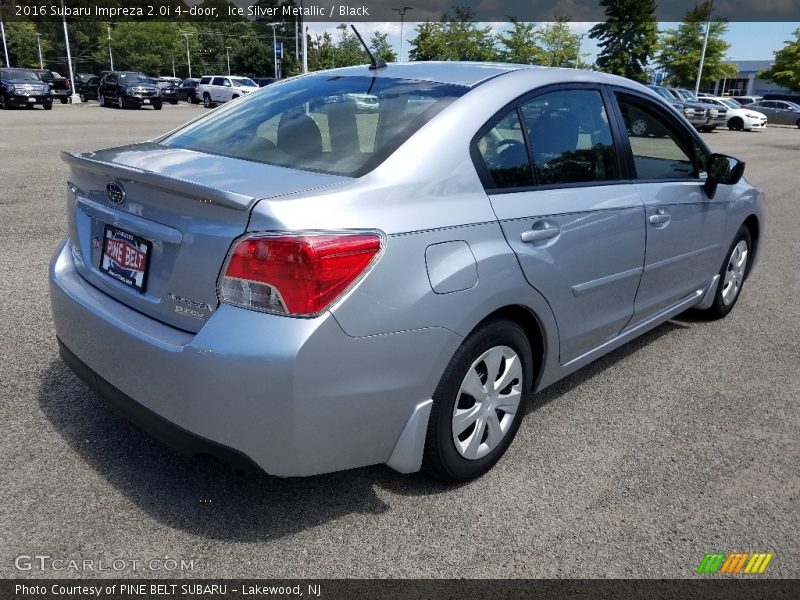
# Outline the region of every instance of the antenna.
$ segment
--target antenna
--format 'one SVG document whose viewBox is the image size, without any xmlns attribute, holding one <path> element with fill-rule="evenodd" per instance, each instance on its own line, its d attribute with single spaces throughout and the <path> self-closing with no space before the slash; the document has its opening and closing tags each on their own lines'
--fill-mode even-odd
<svg viewBox="0 0 800 600">
<path fill-rule="evenodd" d="M 376 60 L 374 56 L 355 27 L 355 26 L 351 24 L 351 27 L 358 39 L 361 43 L 369 57 L 371 62 L 370 69 L 375 70 L 388 67 L 385 62 Z"/>
</svg>

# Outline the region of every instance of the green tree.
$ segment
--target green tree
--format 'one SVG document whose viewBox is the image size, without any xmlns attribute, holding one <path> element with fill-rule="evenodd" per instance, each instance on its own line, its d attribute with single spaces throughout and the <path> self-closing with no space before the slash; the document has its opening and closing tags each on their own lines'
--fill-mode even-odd
<svg viewBox="0 0 800 600">
<path fill-rule="evenodd" d="M 660 50 L 656 58 L 659 68 L 666 73 L 667 79 L 671 84 L 681 87 L 694 87 L 699 67 L 706 25 L 710 9 L 710 2 L 705 2 L 689 10 L 680 26 L 676 29 L 669 29 L 664 32 L 660 41 Z M 701 84 L 709 84 L 723 77 L 734 77 L 737 72 L 736 66 L 722 61 L 730 46 L 723 38 L 728 29 L 727 22 L 720 20 L 711 22 L 703 69 Z"/>
<path fill-rule="evenodd" d="M 606 21 L 593 26 L 589 33 L 590 38 L 599 40 L 598 44 L 601 49 L 595 64 L 600 70 L 632 79 L 644 83 L 648 82 L 647 65 L 657 50 L 658 38 L 658 31 L 655 14 L 656 6 L 655 0 L 600 0 L 600 5 L 605 6 Z"/>
<path fill-rule="evenodd" d="M 174 22 L 120 22 L 115 25 L 112 34 L 112 44 L 115 69 L 140 71 L 152 76 L 156 76 L 172 72 L 172 60 L 175 56 L 176 67 L 186 65 L 186 52 L 183 38 L 180 34 L 181 28 Z M 200 60 L 195 60 L 198 55 L 199 43 L 195 34 L 190 38 L 193 71 Z M 95 51 L 97 62 L 108 62 L 107 46 L 103 45 Z"/>
<path fill-rule="evenodd" d="M 376 60 L 382 60 L 388 63 L 397 61 L 397 56 L 388 40 L 388 33 L 381 33 L 375 30 L 370 39 L 369 46 Z"/>
<path fill-rule="evenodd" d="M 580 47 L 580 35 L 571 32 L 569 27 L 570 17 L 556 16 L 556 20 L 542 28 L 539 35 L 539 40 L 542 47 L 542 65 L 556 67 L 574 67 L 583 68 L 587 66 L 579 55 Z"/>
<path fill-rule="evenodd" d="M 315 71 L 333 68 L 335 65 L 335 47 L 332 37 L 327 31 L 321 35 L 317 35 L 313 40 L 310 35 L 307 40 L 308 60 L 308 67 L 309 71 Z"/>
<path fill-rule="evenodd" d="M 37 41 L 36 35 L 37 31 L 35 24 L 28 22 L 10 22 L 5 24 L 6 39 L 11 66 L 39 67 L 39 63 Z M 42 38 L 43 54 L 49 47 L 49 40 Z M 4 53 L 0 50 L 0 64 L 6 67 Z"/>
<path fill-rule="evenodd" d="M 344 24 L 340 24 L 337 28 L 339 32 L 339 39 L 335 48 L 334 62 L 336 67 L 359 65 L 369 63 L 369 59 L 361 43 L 348 25 Z"/>
<path fill-rule="evenodd" d="M 418 35 L 411 41 L 410 60 L 496 61 L 499 57 L 491 27 L 479 27 L 475 22 L 475 13 L 470 7 L 456 6 L 452 15 L 444 12 L 439 23 L 428 22 L 419 24 L 416 30 Z"/>
<path fill-rule="evenodd" d="M 795 39 L 786 41 L 784 48 L 775 52 L 775 62 L 771 68 L 760 73 L 759 76 L 763 78 L 788 88 L 793 91 L 800 91 L 800 27 L 793 32 Z"/>
<path fill-rule="evenodd" d="M 445 53 L 444 47 L 445 43 L 443 35 L 443 26 L 441 22 L 426 21 L 418 24 L 415 30 L 417 35 L 410 41 L 411 47 L 409 51 L 409 60 L 414 61 L 420 61 L 439 60 Z"/>
<path fill-rule="evenodd" d="M 537 41 L 537 32 L 535 24 L 522 22 L 513 17 L 509 19 L 512 26 L 510 30 L 504 33 L 498 34 L 497 39 L 501 47 L 500 54 L 501 61 L 520 64 L 541 64 L 543 57 L 543 51 Z"/>
</svg>

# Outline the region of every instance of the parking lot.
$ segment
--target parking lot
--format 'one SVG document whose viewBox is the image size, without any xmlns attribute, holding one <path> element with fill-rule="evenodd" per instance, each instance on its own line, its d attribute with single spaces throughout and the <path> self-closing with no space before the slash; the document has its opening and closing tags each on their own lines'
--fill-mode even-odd
<svg viewBox="0 0 800 600">
<path fill-rule="evenodd" d="M 0 457 L 0 577 L 87 575 L 85 570 L 16 570 L 15 556 L 42 555 L 68 560 L 95 560 L 94 576 L 179 575 L 163 568 L 165 558 L 192 561 L 189 576 L 206 577 L 691 577 L 706 552 L 762 551 L 776 554 L 764 576 L 800 578 L 800 278 L 797 273 L 800 256 L 800 129 L 781 126 L 754 133 L 722 131 L 704 135 L 713 150 L 735 155 L 747 161 L 746 178 L 766 191 L 766 218 L 759 261 L 735 310 L 726 319 L 708 324 L 685 315 L 660 327 L 536 396 L 509 452 L 487 476 L 466 485 L 446 488 L 422 475 L 402 476 L 382 466 L 304 479 L 240 476 L 215 460 L 180 456 L 128 423 L 77 380 L 58 358 L 48 299 L 47 265 L 65 230 L 64 188 L 68 167 L 58 158 L 61 150 L 84 151 L 147 139 L 203 113 L 203 107 L 165 105 L 162 111 L 104 109 L 92 104 L 0 112 L 0 271 L 2 363 L 0 370 Z M 126 560 L 123 569 L 98 570 L 96 561 Z"/>
</svg>

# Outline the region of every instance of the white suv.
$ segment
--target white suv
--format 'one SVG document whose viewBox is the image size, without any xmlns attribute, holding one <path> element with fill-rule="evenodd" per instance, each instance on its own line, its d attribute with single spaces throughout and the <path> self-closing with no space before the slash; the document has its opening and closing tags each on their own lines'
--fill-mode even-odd
<svg viewBox="0 0 800 600">
<path fill-rule="evenodd" d="M 259 86 L 249 78 L 236 76 L 205 76 L 201 78 L 197 95 L 201 97 L 206 108 L 211 108 L 217 104 L 226 102 L 237 98 L 251 92 L 259 89 Z"/>
</svg>

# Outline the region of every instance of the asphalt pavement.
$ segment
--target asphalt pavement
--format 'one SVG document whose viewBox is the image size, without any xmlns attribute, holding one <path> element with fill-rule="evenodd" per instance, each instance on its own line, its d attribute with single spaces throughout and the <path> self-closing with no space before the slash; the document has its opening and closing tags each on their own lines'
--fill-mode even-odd
<svg viewBox="0 0 800 600">
<path fill-rule="evenodd" d="M 752 133 L 720 131 L 704 135 L 714 150 L 733 154 L 747 161 L 746 177 L 766 192 L 766 215 L 759 262 L 730 317 L 710 324 L 686 316 L 671 321 L 536 396 L 512 446 L 501 462 L 483 478 L 463 486 L 443 486 L 420 474 L 405 477 L 381 466 L 304 479 L 240 476 L 212 459 L 183 457 L 131 425 L 76 379 L 58 358 L 48 299 L 46 267 L 65 230 L 64 196 L 67 167 L 58 157 L 61 150 L 85 151 L 150 138 L 204 112 L 201 107 L 165 105 L 163 111 L 102 109 L 94 104 L 0 112 L 0 393 L 0 577 L 126 576 L 275 577 L 691 577 L 706 552 L 762 551 L 776 554 L 763 577 L 800 577 L 800 284 L 800 129 L 787 127 Z M 34 554 L 52 557 L 20 570 Z"/>
</svg>

